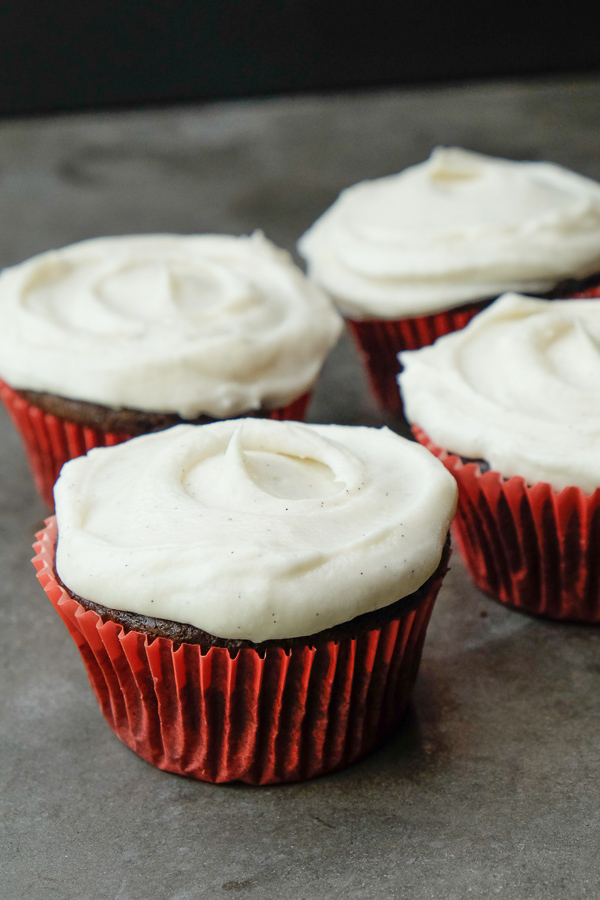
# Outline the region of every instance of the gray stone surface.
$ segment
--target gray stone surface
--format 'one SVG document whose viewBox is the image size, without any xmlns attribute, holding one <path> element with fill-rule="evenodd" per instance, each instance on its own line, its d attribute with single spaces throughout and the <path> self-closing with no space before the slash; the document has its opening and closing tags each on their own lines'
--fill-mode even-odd
<svg viewBox="0 0 600 900">
<path fill-rule="evenodd" d="M 45 512 L 33 489 L 18 438 L 2 412 L 0 427 L 1 692 L 0 697 L 0 898 L 14 900 L 195 900 L 230 896 L 312 898 L 443 898 L 590 898 L 599 896 L 600 631 L 539 621 L 502 608 L 473 587 L 456 555 L 433 616 L 413 705 L 401 729 L 379 752 L 344 772 L 309 783 L 280 787 L 210 786 L 158 772 L 121 745 L 106 726 L 92 696 L 77 651 L 33 576 L 30 545 Z M 258 226 L 287 249 L 347 183 L 391 172 L 422 159 L 436 143 L 456 144 L 507 157 L 554 160 L 600 180 L 600 77 L 245 102 L 172 110 L 117 113 L 5 122 L 0 128 L 0 264 L 9 264 L 51 247 L 99 234 L 158 231 L 247 232 Z M 402 424 L 381 415 L 369 394 L 353 348 L 345 338 L 329 362 L 308 417 L 314 421 Z"/>
</svg>

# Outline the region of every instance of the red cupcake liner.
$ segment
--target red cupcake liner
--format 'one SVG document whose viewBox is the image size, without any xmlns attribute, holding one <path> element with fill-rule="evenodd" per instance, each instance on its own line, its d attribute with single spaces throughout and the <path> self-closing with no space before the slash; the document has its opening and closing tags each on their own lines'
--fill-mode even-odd
<svg viewBox="0 0 600 900">
<path fill-rule="evenodd" d="M 587 298 L 600 298 L 600 284 L 583 291 L 572 294 L 572 298 L 582 299 Z"/>
<path fill-rule="evenodd" d="M 460 457 L 439 447 L 417 426 L 412 426 L 415 437 L 441 461 L 457 480 L 459 495 L 457 511 L 453 524 L 453 538 L 477 586 L 501 602 L 526 612 L 555 619 L 589 623 L 600 623 L 600 488 L 588 496 L 576 487 L 568 487 L 558 492 L 545 482 L 529 485 L 519 476 L 506 478 L 494 471 L 483 472 L 477 463 L 463 461 Z"/>
<path fill-rule="evenodd" d="M 370 752 L 402 719 L 418 669 L 428 623 L 444 572 L 439 577 L 416 609 L 355 637 L 344 637 L 338 642 L 315 642 L 315 646 L 294 646 L 288 650 L 269 645 L 261 654 L 254 649 L 238 649 L 233 655 L 227 648 L 182 644 L 130 630 L 86 610 L 63 590 L 54 574 L 56 519 L 52 517 L 34 545 L 36 575 L 77 645 L 102 712 L 115 734 L 132 750 L 158 768 L 210 782 L 243 781 L 252 784 L 268 784 L 312 778 L 345 767 Z"/>
<path fill-rule="evenodd" d="M 0 396 L 14 425 L 21 436 L 37 490 L 45 504 L 50 508 L 54 509 L 53 488 L 63 464 L 69 460 L 85 454 L 92 448 L 116 445 L 131 439 L 132 435 L 124 432 L 109 432 L 55 416 L 33 405 L 6 384 L 0 380 Z M 271 410 L 268 418 L 278 420 L 303 420 L 311 397 L 310 391 L 284 407 Z"/>
<path fill-rule="evenodd" d="M 354 337 L 366 367 L 372 389 L 378 402 L 387 410 L 393 413 L 402 413 L 402 402 L 396 378 L 401 370 L 397 357 L 400 351 L 418 349 L 433 343 L 438 337 L 463 328 L 475 315 L 493 301 L 478 302 L 424 316 L 391 320 L 367 320 L 347 319 L 347 324 Z"/>
</svg>

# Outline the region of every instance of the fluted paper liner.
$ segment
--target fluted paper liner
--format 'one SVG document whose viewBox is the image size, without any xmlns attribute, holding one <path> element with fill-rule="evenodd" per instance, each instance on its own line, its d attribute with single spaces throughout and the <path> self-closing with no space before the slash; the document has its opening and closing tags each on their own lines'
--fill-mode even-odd
<svg viewBox="0 0 600 900">
<path fill-rule="evenodd" d="M 572 295 L 573 298 L 583 299 L 586 298 L 600 298 L 600 284 L 586 290 L 574 293 Z"/>
<path fill-rule="evenodd" d="M 21 436 L 38 493 L 49 508 L 54 509 L 53 488 L 64 462 L 87 453 L 91 448 L 117 445 L 130 439 L 133 435 L 123 432 L 110 432 L 78 423 L 53 415 L 30 403 L 0 379 L 0 396 L 14 425 Z M 284 407 L 271 410 L 268 418 L 280 420 L 303 420 L 311 396 L 310 391 Z"/>
<path fill-rule="evenodd" d="M 556 619 L 590 623 L 600 623 L 600 488 L 588 495 L 575 486 L 556 491 L 546 482 L 529 485 L 519 476 L 506 478 L 494 471 L 483 472 L 477 463 L 463 461 L 460 457 L 437 446 L 420 427 L 412 426 L 415 437 L 436 456 L 456 478 L 459 494 L 457 512 L 453 524 L 453 538 L 472 576 L 479 587 L 500 601 L 523 611 Z"/>
<path fill-rule="evenodd" d="M 338 641 L 315 641 L 313 646 L 267 647 L 262 654 L 253 649 L 204 648 L 130 630 L 85 609 L 60 586 L 54 574 L 56 519 L 51 517 L 34 545 L 36 575 L 77 645 L 102 712 L 113 731 L 129 747 L 157 768 L 212 782 L 241 780 L 255 785 L 308 779 L 346 766 L 371 751 L 401 720 L 418 670 L 427 627 L 444 572 L 438 578 L 417 608 L 378 627 Z"/>
<path fill-rule="evenodd" d="M 392 320 L 346 319 L 348 326 L 355 339 L 369 376 L 371 386 L 376 398 L 385 409 L 393 413 L 402 413 L 402 402 L 397 382 L 397 376 L 402 369 L 397 358 L 399 351 L 414 350 L 433 343 L 438 337 L 462 328 L 491 301 L 482 301 L 424 316 Z"/>
</svg>

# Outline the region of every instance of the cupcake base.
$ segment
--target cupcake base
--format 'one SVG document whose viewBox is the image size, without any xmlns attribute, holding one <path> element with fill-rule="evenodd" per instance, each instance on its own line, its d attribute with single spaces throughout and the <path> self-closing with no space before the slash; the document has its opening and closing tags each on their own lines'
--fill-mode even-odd
<svg viewBox="0 0 600 900">
<path fill-rule="evenodd" d="M 52 518 L 37 536 L 35 566 L 42 586 L 77 644 L 99 705 L 113 732 L 132 750 L 158 768 L 210 782 L 241 781 L 256 785 L 295 781 L 316 777 L 344 767 L 371 752 L 402 719 L 418 669 L 427 626 L 447 565 L 450 550 L 447 544 L 438 569 L 414 596 L 417 604 L 394 604 L 388 622 L 372 628 L 358 625 L 356 634 L 345 625 L 338 639 L 331 639 L 329 632 L 288 643 L 287 648 L 270 641 L 254 647 L 201 646 L 129 629 L 82 606 L 59 584 L 54 571 L 56 520 Z"/>
<path fill-rule="evenodd" d="M 53 488 L 64 462 L 86 453 L 92 448 L 117 445 L 138 435 L 160 430 L 186 422 L 178 416 L 142 413 L 132 410 L 114 410 L 94 404 L 82 403 L 48 394 L 15 390 L 0 379 L 0 396 L 14 425 L 21 437 L 37 489 L 43 501 L 50 509 L 54 509 Z M 250 411 L 246 415 L 282 420 L 303 420 L 311 397 L 310 391 L 284 407 L 271 410 L 265 409 Z M 192 424 L 206 423 L 214 420 L 208 417 L 198 417 Z"/>
<path fill-rule="evenodd" d="M 495 471 L 484 471 L 477 461 L 468 461 L 439 447 L 417 426 L 413 426 L 413 432 L 418 441 L 433 453 L 456 478 L 459 492 L 457 511 L 452 527 L 453 537 L 471 575 L 478 586 L 499 601 L 524 612 L 555 619 L 584 623 L 600 623 L 600 488 L 588 496 L 575 486 L 556 492 L 545 482 L 529 485 L 520 477 L 505 478 Z"/>
</svg>

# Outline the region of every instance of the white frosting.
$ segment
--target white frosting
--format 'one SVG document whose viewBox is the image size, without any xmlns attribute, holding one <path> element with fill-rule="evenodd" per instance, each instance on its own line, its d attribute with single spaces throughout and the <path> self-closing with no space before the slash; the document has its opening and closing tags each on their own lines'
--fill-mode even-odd
<svg viewBox="0 0 600 900">
<path fill-rule="evenodd" d="M 428 160 L 390 177 L 362 182 L 344 191 L 337 200 L 300 239 L 298 251 L 307 259 L 309 275 L 329 291 L 345 314 L 355 317 L 398 318 L 443 310 L 469 301 L 494 297 L 509 289 L 541 294 L 565 277 L 584 276 L 600 269 L 600 184 L 551 163 L 506 161 L 454 148 L 437 148 Z"/>
<path fill-rule="evenodd" d="M 58 527 L 57 572 L 74 593 L 103 605 L 191 624 L 220 637 L 260 641 L 309 635 L 389 604 L 417 589 L 436 570 L 456 501 L 456 484 L 441 464 L 423 448 L 384 429 L 308 425 L 242 418 L 201 426 L 183 425 L 111 448 L 96 449 L 66 464 L 54 489 Z"/>
<path fill-rule="evenodd" d="M 288 256 L 258 233 L 251 237 L 158 235 L 117 237 L 91 240 L 42 254 L 0 274 L 0 376 L 14 388 L 44 391 L 116 408 L 124 407 L 157 412 L 177 412 L 188 419 L 204 413 L 220 419 L 263 406 L 274 408 L 292 401 L 313 386 L 325 356 L 340 335 L 341 321 L 324 294 L 304 277 Z"/>
<path fill-rule="evenodd" d="M 407 418 L 421 427 L 435 443 L 464 457 L 485 459 L 493 469 L 505 476 L 520 475 L 531 483 L 548 482 L 557 490 L 573 485 L 588 493 L 600 486 L 600 299 L 548 301 L 507 293 L 478 315 L 464 329 L 438 339 L 432 346 L 398 355 L 405 370 L 398 376 Z"/>
</svg>

